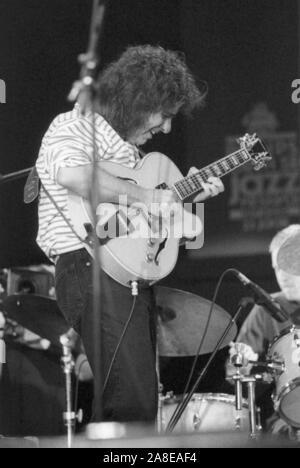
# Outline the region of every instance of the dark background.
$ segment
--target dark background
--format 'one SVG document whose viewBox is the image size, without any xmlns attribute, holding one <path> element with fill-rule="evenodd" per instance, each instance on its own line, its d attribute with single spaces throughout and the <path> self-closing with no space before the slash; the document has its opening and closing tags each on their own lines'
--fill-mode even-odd
<svg viewBox="0 0 300 468">
<path fill-rule="evenodd" d="M 280 130 L 298 131 L 297 106 L 291 103 L 291 83 L 298 75 L 298 13 L 296 0 L 111 0 L 107 10 L 100 45 L 100 68 L 115 57 L 129 45 L 149 43 L 184 51 L 189 67 L 199 80 L 205 80 L 209 87 L 206 107 L 189 122 L 179 117 L 175 120 L 172 134 L 158 137 L 145 149 L 161 151 L 171 157 L 184 173 L 192 164 L 201 167 L 225 155 L 225 136 L 243 133 L 241 119 L 254 103 L 262 101 L 280 118 Z M 87 0 L 3 0 L 0 4 L 0 78 L 6 81 L 8 102 L 0 105 L 0 174 L 6 174 L 32 166 L 36 159 L 42 137 L 54 115 L 71 108 L 66 98 L 74 81 L 79 76 L 78 54 L 86 51 L 88 39 L 90 15 L 92 2 Z M 225 245 L 221 255 L 205 254 L 196 258 L 182 251 L 175 270 L 162 284 L 186 290 L 211 299 L 219 276 L 227 268 L 234 266 L 272 293 L 277 288 L 267 253 L 255 254 L 255 243 L 252 256 L 228 255 Z M 0 185 L 0 268 L 36 264 L 48 261 L 35 243 L 37 229 L 37 204 L 25 205 L 23 201 L 24 179 Z M 205 210 L 205 245 L 228 234 L 227 203 L 229 195 L 227 191 L 222 195 L 206 203 Z M 232 315 L 244 291 L 234 278 L 226 278 L 216 301 Z M 189 365 L 186 357 L 179 362 L 180 378 L 176 381 L 172 360 L 163 362 L 164 382 L 166 390 L 182 391 L 182 381 Z M 204 391 L 222 391 L 225 387 L 222 371 L 225 349 L 203 387 Z M 243 242 L 243 233 L 239 232 L 232 238 L 235 243 Z M 274 231 L 265 234 L 271 240 Z M 224 179 L 224 183 L 228 190 L 228 179 Z"/>
</svg>

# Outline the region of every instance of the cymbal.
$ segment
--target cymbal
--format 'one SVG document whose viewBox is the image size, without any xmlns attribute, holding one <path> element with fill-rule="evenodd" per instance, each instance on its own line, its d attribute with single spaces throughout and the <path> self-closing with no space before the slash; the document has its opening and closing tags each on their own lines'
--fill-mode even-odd
<svg viewBox="0 0 300 468">
<path fill-rule="evenodd" d="M 193 356 L 196 354 L 205 329 L 211 305 L 211 301 L 194 294 L 180 290 L 161 286 L 154 286 L 156 300 L 159 310 L 158 333 L 158 352 L 160 356 L 176 357 L 183 356 Z M 212 312 L 211 320 L 209 325 L 207 334 L 200 352 L 201 355 L 213 352 L 215 346 L 231 319 L 231 317 L 224 309 L 217 305 L 215 305 Z M 235 323 L 220 348 L 227 346 L 235 337 L 238 330 Z"/>
<path fill-rule="evenodd" d="M 7 297 L 3 303 L 3 308 L 8 317 L 24 327 L 25 328 L 50 341 L 53 345 L 60 346 L 60 336 L 68 331 L 70 327 L 64 318 L 57 304 L 56 300 L 45 296 L 30 294 L 14 294 Z"/>
<path fill-rule="evenodd" d="M 279 268 L 289 274 L 299 276 L 300 274 L 300 232 L 291 237 L 286 240 L 279 249 L 277 256 L 277 261 Z"/>
</svg>

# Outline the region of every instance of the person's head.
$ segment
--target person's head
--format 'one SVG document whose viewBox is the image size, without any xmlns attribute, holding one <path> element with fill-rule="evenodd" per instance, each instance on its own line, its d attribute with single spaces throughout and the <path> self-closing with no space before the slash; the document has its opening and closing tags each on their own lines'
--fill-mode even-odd
<svg viewBox="0 0 300 468">
<path fill-rule="evenodd" d="M 280 288 L 285 295 L 288 300 L 300 302 L 300 276 L 290 274 L 279 268 L 277 259 L 279 250 L 284 243 L 289 239 L 300 233 L 300 224 L 293 224 L 285 228 L 280 231 L 275 235 L 270 244 L 269 250 L 271 254 L 272 261 L 272 265 L 276 274 L 276 278 Z"/>
<path fill-rule="evenodd" d="M 148 45 L 130 47 L 123 53 L 119 59 L 109 65 L 100 75 L 97 82 L 98 109 L 101 114 L 122 138 L 136 145 L 142 145 L 156 133 L 160 132 L 167 133 L 171 130 L 171 120 L 179 111 L 189 115 L 193 109 L 200 106 L 203 102 L 205 93 L 200 92 L 193 77 L 188 69 L 182 56 L 177 52 L 166 50 L 161 47 Z"/>
</svg>

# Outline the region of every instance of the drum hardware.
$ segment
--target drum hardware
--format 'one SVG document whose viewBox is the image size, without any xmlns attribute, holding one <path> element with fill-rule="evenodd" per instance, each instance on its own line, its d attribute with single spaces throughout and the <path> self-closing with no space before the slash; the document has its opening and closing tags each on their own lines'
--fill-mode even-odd
<svg viewBox="0 0 300 468">
<path fill-rule="evenodd" d="M 61 359 L 65 376 L 66 394 L 66 410 L 63 415 L 64 422 L 67 428 L 67 444 L 68 448 L 72 448 L 72 438 L 76 420 L 80 422 L 82 421 L 82 410 L 78 410 L 77 415 L 72 409 L 72 384 L 71 380 L 72 372 L 74 368 L 74 362 L 72 354 L 72 337 L 67 334 L 63 334 L 65 335 L 61 335 L 60 340 L 63 350 L 63 355 Z"/>
<path fill-rule="evenodd" d="M 257 407 L 256 410 L 256 418 L 257 430 L 260 434 L 261 433 L 263 429 L 262 424 L 261 412 L 261 408 L 259 407 Z"/>
<path fill-rule="evenodd" d="M 164 432 L 165 428 L 164 409 L 165 402 L 174 399 L 174 392 L 172 391 L 167 392 L 164 396 L 163 393 L 163 386 L 160 382 L 159 387 L 158 407 L 157 426 L 157 432 L 159 433 Z"/>
<path fill-rule="evenodd" d="M 235 385 L 235 407 L 237 412 L 236 423 L 236 429 L 240 431 L 241 425 L 241 421 L 239 415 L 242 408 L 242 379 L 243 377 L 238 368 L 237 371 L 233 378 Z"/>
<path fill-rule="evenodd" d="M 167 430 L 172 431 L 178 422 L 180 418 L 192 397 L 195 391 L 206 374 L 208 369 L 215 357 L 218 351 L 227 344 L 229 344 L 228 337 L 232 336 L 232 332 L 237 330 L 236 322 L 241 312 L 246 310 L 249 311 L 253 306 L 253 301 L 251 298 L 243 297 L 240 301 L 234 314 L 227 322 L 227 326 L 222 328 L 221 333 L 216 336 L 220 336 L 216 344 L 212 347 L 213 351 L 205 366 L 194 384 L 192 388 L 175 410 L 168 424 Z M 214 323 L 214 319 L 210 325 L 210 326 L 211 328 Z M 212 339 L 212 331 L 210 337 Z M 209 344 L 212 346 L 212 343 Z"/>
<path fill-rule="evenodd" d="M 256 382 L 261 381 L 265 382 L 269 384 L 275 380 L 276 376 L 280 376 L 286 369 L 284 360 L 279 360 L 279 356 L 275 355 L 278 360 L 273 359 L 269 359 L 265 361 L 249 361 L 245 359 L 241 352 L 238 351 L 231 359 L 232 364 L 235 366 L 236 370 L 235 374 L 227 379 L 230 380 L 234 380 L 235 386 L 235 392 L 236 408 L 238 412 L 241 408 L 242 394 L 242 384 L 247 384 L 248 392 L 248 401 L 250 430 L 250 438 L 257 439 L 262 430 L 261 416 L 260 408 L 256 407 L 256 399 L 255 392 Z M 241 374 L 241 368 L 246 366 L 249 364 L 261 367 L 265 367 L 267 371 L 266 372 L 258 373 L 251 375 L 245 375 Z"/>
<path fill-rule="evenodd" d="M 263 376 L 261 374 L 249 375 L 246 376 L 241 374 L 240 370 L 245 364 L 244 359 L 241 353 L 237 353 L 232 359 L 232 363 L 236 368 L 236 373 L 227 380 L 234 380 L 235 386 L 235 404 L 238 415 L 242 408 L 242 384 L 246 383 L 248 388 L 248 408 L 249 414 L 250 430 L 249 434 L 251 439 L 257 439 L 262 429 L 261 421 L 260 416 L 260 408 L 259 411 L 256 407 L 255 396 L 255 385 L 258 380 L 263 380 Z M 236 428 L 240 429 L 238 418 L 237 420 Z"/>
<path fill-rule="evenodd" d="M 254 375 L 255 376 L 251 376 L 243 377 L 242 383 L 247 383 L 248 391 L 249 418 L 250 424 L 250 438 L 254 439 L 258 438 L 260 433 L 258 428 L 257 419 L 257 414 L 255 398 L 255 387 L 258 376 Z"/>
<path fill-rule="evenodd" d="M 235 374 L 227 379 L 228 380 L 234 381 L 235 387 L 235 400 L 236 410 L 240 412 L 242 397 L 242 384 L 246 383 L 248 388 L 248 403 L 250 427 L 250 438 L 257 439 L 262 430 L 260 414 L 260 409 L 256 408 L 255 387 L 257 381 L 262 381 L 270 384 L 272 382 L 286 371 L 286 367 L 285 362 L 278 353 L 274 353 L 272 358 L 268 357 L 267 361 L 249 361 L 245 359 L 242 353 L 237 350 L 237 353 L 232 357 L 231 362 L 235 366 L 236 370 Z M 260 373 L 253 375 L 243 375 L 241 372 L 241 368 L 246 366 L 249 364 L 256 366 L 265 367 L 267 372 Z"/>
<path fill-rule="evenodd" d="M 163 402 L 165 398 L 163 394 L 163 386 L 160 382 L 158 385 L 158 409 L 156 425 L 158 434 L 159 433 L 162 432 L 163 428 L 162 424 L 163 420 Z"/>
<path fill-rule="evenodd" d="M 237 372 L 233 375 L 232 379 L 234 380 L 235 388 L 235 402 L 236 410 L 239 411 L 241 410 L 242 400 L 242 379 L 243 375 L 241 374 L 240 370 L 245 364 L 243 355 L 239 352 L 237 352 L 232 358 L 232 363 L 235 367 Z"/>
<path fill-rule="evenodd" d="M 271 383 L 274 379 L 276 375 L 279 375 L 285 372 L 286 368 L 285 364 L 283 360 L 269 360 L 269 359 L 265 361 L 246 361 L 250 364 L 257 367 L 262 367 L 266 368 L 266 372 L 263 372 L 256 375 L 261 375 L 261 379 L 265 382 Z M 270 376 L 271 373 L 273 377 Z"/>
<path fill-rule="evenodd" d="M 275 361 L 269 361 L 265 364 L 268 370 L 273 374 L 278 375 L 282 374 L 286 370 L 285 363 L 282 361 L 277 361 L 273 360 Z"/>
<path fill-rule="evenodd" d="M 270 348 L 266 361 L 246 361 L 240 352 L 233 356 L 232 362 L 236 369 L 236 373 L 227 380 L 234 380 L 235 386 L 236 409 L 239 411 L 242 392 L 241 389 L 242 384 L 246 383 L 248 388 L 248 399 L 250 430 L 250 437 L 256 439 L 261 431 L 261 424 L 259 420 L 259 408 L 255 408 L 255 386 L 257 381 L 262 381 L 270 384 L 275 381 L 276 389 L 273 395 L 273 401 L 275 410 L 280 414 L 281 418 L 289 424 L 296 434 L 298 426 L 300 428 L 300 410 L 299 406 L 300 398 L 300 372 L 299 368 L 300 358 L 300 346 L 299 333 L 295 333 L 295 327 L 289 328 L 283 331 L 274 341 Z M 241 374 L 240 369 L 250 363 L 255 366 L 264 367 L 267 371 L 258 374 L 245 376 Z M 294 374 L 298 375 L 296 378 L 286 382 L 287 379 Z"/>
</svg>

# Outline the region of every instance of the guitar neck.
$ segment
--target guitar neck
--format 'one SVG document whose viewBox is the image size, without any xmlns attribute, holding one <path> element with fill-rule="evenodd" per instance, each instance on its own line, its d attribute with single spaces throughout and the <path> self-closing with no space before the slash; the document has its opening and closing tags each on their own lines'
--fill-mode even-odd
<svg viewBox="0 0 300 468">
<path fill-rule="evenodd" d="M 207 181 L 209 177 L 216 177 L 220 178 L 240 167 L 249 161 L 251 157 L 245 149 L 240 149 L 235 152 L 203 168 L 196 173 L 182 179 L 174 184 L 173 188 L 180 197 L 182 201 L 196 194 L 203 189 L 202 183 Z"/>
</svg>

